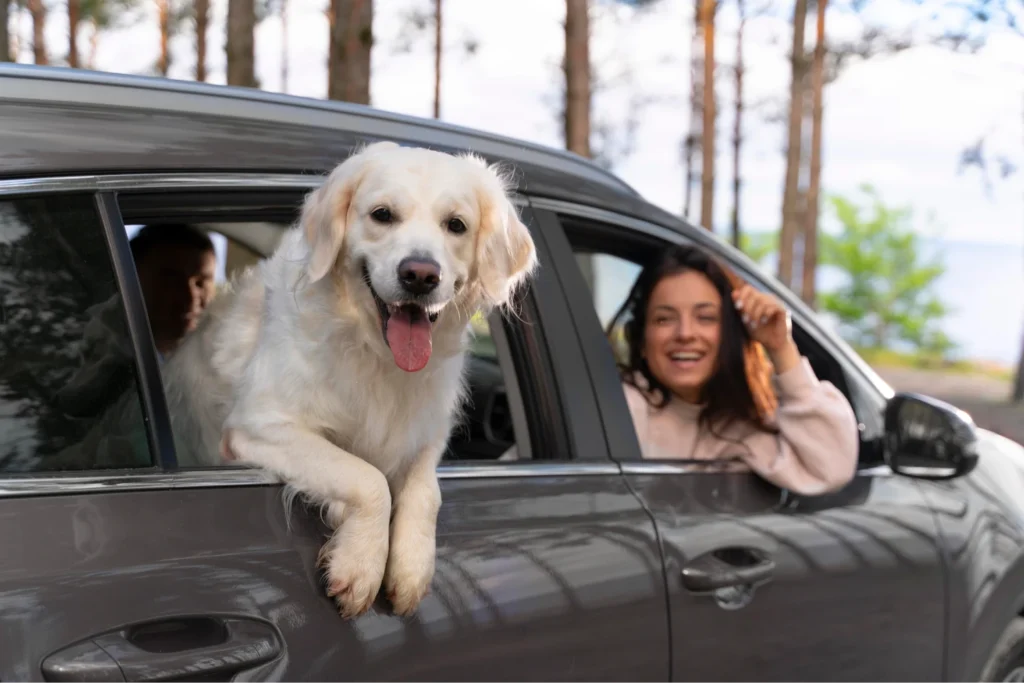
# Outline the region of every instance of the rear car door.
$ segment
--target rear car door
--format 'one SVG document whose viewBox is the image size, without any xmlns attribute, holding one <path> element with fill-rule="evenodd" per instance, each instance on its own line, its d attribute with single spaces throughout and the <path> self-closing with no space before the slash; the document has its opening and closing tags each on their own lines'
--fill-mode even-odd
<svg viewBox="0 0 1024 683">
<path fill-rule="evenodd" d="M 946 611 L 943 554 L 936 522 L 917 482 L 895 475 L 877 457 L 881 404 L 858 384 L 858 378 L 829 351 L 798 314 L 794 319 L 794 337 L 820 378 L 832 380 L 849 397 L 859 417 L 862 436 L 861 466 L 854 481 L 834 494 L 811 498 L 780 490 L 747 472 L 715 472 L 686 466 L 684 462 L 642 460 L 604 328 L 626 296 L 644 262 L 669 244 L 698 241 L 672 230 L 623 216 L 551 201 L 537 204 L 538 223 L 544 228 L 581 337 L 585 356 L 597 389 L 613 457 L 621 463 L 631 483 L 655 517 L 664 543 L 672 627 L 674 680 L 942 680 Z M 704 248 L 722 254 L 712 238 L 700 240 Z M 757 274 L 740 269 L 742 276 L 763 288 Z"/>
<path fill-rule="evenodd" d="M 612 461 L 602 434 L 589 428 L 598 409 L 592 392 L 572 393 L 584 370 L 558 282 L 546 267 L 523 305 L 523 321 L 486 320 L 474 358 L 475 395 L 486 399 L 456 440 L 440 472 L 444 502 L 439 521 L 437 571 L 431 593 L 413 618 L 400 620 L 381 610 L 344 622 L 324 593 L 315 560 L 327 532 L 315 510 L 284 506 L 281 487 L 257 470 L 227 467 L 187 469 L 176 462 L 152 338 L 124 223 L 235 218 L 235 236 L 257 235 L 246 246 L 258 252 L 267 228 L 292 219 L 308 179 L 213 177 L 135 177 L 0 183 L 0 548 L 0 680 L 219 680 L 231 678 L 304 680 L 385 679 L 667 679 L 669 646 L 664 577 L 654 526 Z M 538 237 L 542 265 L 548 262 L 545 242 Z M 176 183 L 193 189 L 175 194 Z"/>
</svg>

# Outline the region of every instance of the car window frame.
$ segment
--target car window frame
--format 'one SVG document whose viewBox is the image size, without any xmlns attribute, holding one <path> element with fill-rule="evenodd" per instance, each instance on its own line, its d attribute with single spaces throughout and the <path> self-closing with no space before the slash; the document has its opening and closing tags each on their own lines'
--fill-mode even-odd
<svg viewBox="0 0 1024 683">
<path fill-rule="evenodd" d="M 794 323 L 844 371 L 852 401 L 859 401 L 858 428 L 862 431 L 880 437 L 883 428 L 882 417 L 885 404 L 894 392 L 875 372 L 840 339 L 815 320 L 813 312 L 749 258 L 707 231 L 688 226 L 680 221 L 676 226 L 660 225 L 626 214 L 557 199 L 534 200 L 538 210 L 544 210 L 553 215 L 565 246 L 557 254 L 559 270 L 563 273 L 563 282 L 570 281 L 566 288 L 581 337 L 588 334 L 600 340 L 600 345 L 584 345 L 593 373 L 604 389 L 600 393 L 601 409 L 606 421 L 617 425 L 616 434 L 608 433 L 609 442 L 614 443 L 613 458 L 632 467 L 639 463 L 646 471 L 661 468 L 676 471 L 678 467 L 669 463 L 642 460 L 638 443 L 623 443 L 636 440 L 636 434 L 618 378 L 612 354 L 606 343 L 592 296 L 575 260 L 575 256 L 561 219 L 563 215 L 584 221 L 592 221 L 622 233 L 626 240 L 630 233 L 678 245 L 694 245 L 708 250 L 756 287 L 778 296 L 790 310 Z M 872 458 L 870 464 L 859 469 L 859 473 L 891 473 L 891 469 L 878 458 Z M 624 416 L 629 420 L 628 429 L 620 425 Z M 613 380 L 618 391 L 608 391 Z M 550 225 L 549 233 L 556 228 Z"/>
<path fill-rule="evenodd" d="M 220 190 L 291 190 L 305 192 L 319 186 L 324 176 L 308 174 L 247 172 L 185 172 L 135 173 L 0 179 L 0 198 L 34 195 L 93 194 L 123 301 L 140 376 L 139 389 L 145 410 L 146 427 L 156 465 L 146 468 L 5 474 L 0 472 L 0 497 L 99 491 L 266 485 L 281 484 L 275 477 L 258 468 L 217 467 L 197 469 L 178 469 L 156 352 L 117 197 L 139 191 Z M 438 468 L 439 479 L 552 476 L 619 473 L 619 469 L 610 460 L 602 434 L 589 427 L 595 417 L 586 410 L 587 400 L 566 402 L 566 388 L 576 381 L 564 371 L 565 359 L 580 356 L 565 328 L 570 326 L 563 294 L 554 276 L 543 235 L 535 228 L 529 196 L 517 194 L 513 200 L 536 241 L 542 265 L 532 286 L 521 291 L 524 300 L 537 315 L 523 335 L 516 332 L 516 313 L 502 316 L 502 341 L 494 340 L 510 352 L 516 371 L 514 383 L 505 380 L 515 423 L 537 426 L 528 430 L 530 456 L 555 451 L 569 456 L 562 459 L 536 458 L 513 461 L 442 463 Z M 537 391 L 522 391 L 527 384 L 537 387 Z M 597 410 L 591 394 L 592 412 Z M 521 371 L 530 373 L 526 382 Z"/>
</svg>

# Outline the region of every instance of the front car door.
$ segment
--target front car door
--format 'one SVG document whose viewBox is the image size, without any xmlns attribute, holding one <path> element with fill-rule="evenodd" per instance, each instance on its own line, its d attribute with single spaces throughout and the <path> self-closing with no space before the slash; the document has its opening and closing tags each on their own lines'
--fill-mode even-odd
<svg viewBox="0 0 1024 683">
<path fill-rule="evenodd" d="M 935 518 L 917 482 L 893 474 L 878 458 L 881 400 L 849 364 L 841 363 L 805 318 L 794 311 L 795 338 L 820 378 L 831 379 L 848 395 L 862 425 L 862 464 L 854 481 L 834 495 L 799 497 L 769 485 L 751 473 L 703 472 L 678 461 L 642 460 L 609 345 L 601 331 L 625 297 L 644 261 L 669 244 L 697 241 L 679 232 L 616 214 L 551 201 L 537 204 L 537 220 L 549 236 L 552 253 L 578 329 L 600 399 L 611 451 L 656 519 L 665 547 L 672 630 L 673 680 L 940 680 L 944 677 L 945 574 Z M 766 582 L 754 586 L 722 580 L 725 573 L 753 566 Z M 760 289 L 766 282 L 741 264 L 729 263 Z M 703 247 L 722 254 L 712 238 L 702 238 Z M 775 565 L 760 565 L 762 557 Z"/>
<path fill-rule="evenodd" d="M 284 507 L 280 486 L 257 470 L 227 467 L 192 469 L 178 467 L 145 307 L 131 257 L 125 225 L 167 220 L 228 221 L 256 252 L 268 244 L 266 227 L 288 224 L 311 180 L 297 177 L 207 177 L 190 174 L 186 180 L 170 176 L 106 177 L 100 193 L 78 179 L 73 188 L 59 178 L 0 184 L 0 411 L 0 633 L 0 680 L 222 679 L 241 670 L 251 679 L 602 679 L 665 680 L 669 674 L 665 579 L 654 526 L 611 458 L 602 433 L 592 429 L 598 411 L 543 235 L 537 236 L 542 268 L 518 320 L 491 318 L 474 353 L 474 395 L 489 399 L 456 441 L 440 471 L 444 501 L 439 521 L 437 570 L 432 590 L 414 617 L 402 621 L 381 610 L 344 622 L 324 593 L 315 561 L 326 531 L 315 510 Z M 128 431 L 109 429 L 112 409 L 130 415 Z M 523 218 L 537 232 L 527 206 Z"/>
</svg>

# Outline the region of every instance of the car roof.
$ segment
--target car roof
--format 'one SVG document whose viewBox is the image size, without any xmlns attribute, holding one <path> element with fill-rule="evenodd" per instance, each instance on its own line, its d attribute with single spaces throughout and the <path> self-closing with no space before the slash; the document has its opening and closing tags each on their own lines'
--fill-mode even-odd
<svg viewBox="0 0 1024 683">
<path fill-rule="evenodd" d="M 525 194 L 571 200 L 653 218 L 652 210 L 662 224 L 670 215 L 652 206 L 623 180 L 589 160 L 566 151 L 428 119 L 392 113 L 357 104 L 279 94 L 253 89 L 170 79 L 21 64 L 0 64 L 0 178 L 135 172 L 295 172 L 319 174 L 327 172 L 361 144 L 383 139 L 448 151 L 472 150 L 490 161 L 501 161 L 514 167 L 518 191 Z"/>
</svg>

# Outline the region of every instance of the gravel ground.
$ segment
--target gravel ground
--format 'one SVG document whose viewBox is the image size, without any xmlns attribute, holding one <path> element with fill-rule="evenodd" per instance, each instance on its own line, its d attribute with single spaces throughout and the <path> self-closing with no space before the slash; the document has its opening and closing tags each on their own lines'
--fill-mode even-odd
<svg viewBox="0 0 1024 683">
<path fill-rule="evenodd" d="M 876 371 L 898 391 L 909 391 L 930 395 L 954 405 L 970 413 L 978 426 L 985 428 L 1024 444 L 1024 404 L 1013 405 L 1007 402 L 1010 392 L 1010 383 L 986 376 L 895 368 L 876 367 Z"/>
</svg>

